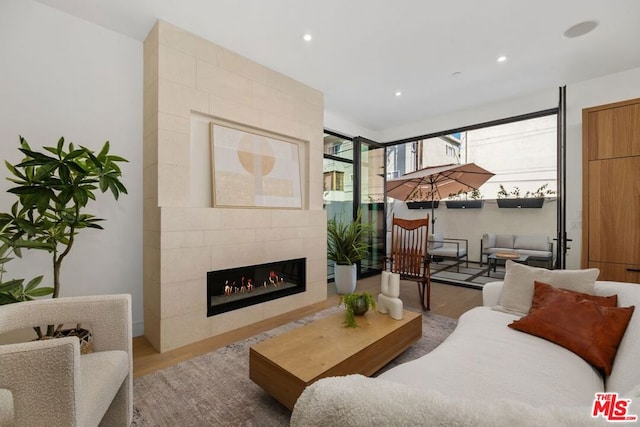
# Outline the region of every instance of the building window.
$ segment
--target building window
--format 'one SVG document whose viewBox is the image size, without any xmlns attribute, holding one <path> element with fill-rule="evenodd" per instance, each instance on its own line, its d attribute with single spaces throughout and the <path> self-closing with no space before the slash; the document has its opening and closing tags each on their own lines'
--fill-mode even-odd
<svg viewBox="0 0 640 427">
<path fill-rule="evenodd" d="M 324 191 L 344 191 L 344 172 L 338 171 L 331 171 L 327 172 L 324 172 Z"/>
<path fill-rule="evenodd" d="M 446 150 L 446 155 L 449 157 L 457 158 L 457 152 L 456 148 L 451 145 L 447 145 L 445 146 Z"/>
</svg>

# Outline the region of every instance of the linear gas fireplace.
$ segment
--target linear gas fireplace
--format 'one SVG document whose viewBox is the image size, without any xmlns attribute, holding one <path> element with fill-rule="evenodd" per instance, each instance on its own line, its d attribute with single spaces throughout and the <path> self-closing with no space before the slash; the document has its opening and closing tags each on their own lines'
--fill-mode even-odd
<svg viewBox="0 0 640 427">
<path fill-rule="evenodd" d="M 208 304 L 207 315 L 210 316 L 305 291 L 306 287 L 306 258 L 295 259 L 243 267 L 207 272 L 207 296 Z"/>
</svg>

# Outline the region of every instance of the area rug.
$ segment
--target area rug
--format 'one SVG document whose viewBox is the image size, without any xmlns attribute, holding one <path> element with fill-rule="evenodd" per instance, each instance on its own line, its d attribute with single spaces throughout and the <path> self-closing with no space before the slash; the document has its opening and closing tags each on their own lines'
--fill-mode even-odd
<svg viewBox="0 0 640 427">
<path fill-rule="evenodd" d="M 259 342 L 333 313 L 344 308 L 330 308 L 315 314 L 208 353 L 134 380 L 134 418 L 131 426 L 288 426 L 291 412 L 249 379 L 249 347 Z M 397 358 L 384 367 L 379 373 L 401 363 L 420 357 L 437 347 L 455 328 L 456 320 L 426 312 L 423 316 L 423 337 Z"/>
</svg>

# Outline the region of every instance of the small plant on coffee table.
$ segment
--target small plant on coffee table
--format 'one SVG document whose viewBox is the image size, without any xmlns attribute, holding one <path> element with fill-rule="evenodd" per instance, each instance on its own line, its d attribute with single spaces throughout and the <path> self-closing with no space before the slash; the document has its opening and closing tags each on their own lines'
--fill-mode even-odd
<svg viewBox="0 0 640 427">
<path fill-rule="evenodd" d="M 375 299 L 372 295 L 366 292 L 362 292 L 360 293 L 356 293 L 344 295 L 341 296 L 338 306 L 343 305 L 345 306 L 345 319 L 343 323 L 347 327 L 354 328 L 358 326 L 355 320 L 355 315 L 364 315 L 368 309 L 376 307 Z"/>
</svg>

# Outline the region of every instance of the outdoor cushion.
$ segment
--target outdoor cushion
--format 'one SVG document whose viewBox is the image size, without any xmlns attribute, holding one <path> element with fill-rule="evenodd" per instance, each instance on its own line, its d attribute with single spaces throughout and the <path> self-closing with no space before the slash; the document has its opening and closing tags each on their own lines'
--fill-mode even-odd
<svg viewBox="0 0 640 427">
<path fill-rule="evenodd" d="M 496 234 L 496 239 L 495 246 L 501 248 L 507 248 L 511 249 L 514 248 L 514 237 L 516 237 L 512 234 L 498 234 L 497 236 Z"/>
<path fill-rule="evenodd" d="M 428 239 L 429 242 L 428 247 L 429 251 L 433 250 L 434 249 L 442 248 L 444 244 L 443 239 L 444 239 L 443 234 L 439 233 L 429 234 Z"/>
<path fill-rule="evenodd" d="M 542 251 L 549 251 L 549 244 L 548 237 L 543 235 L 516 235 L 513 247 L 516 249 L 522 249 Z"/>
</svg>

